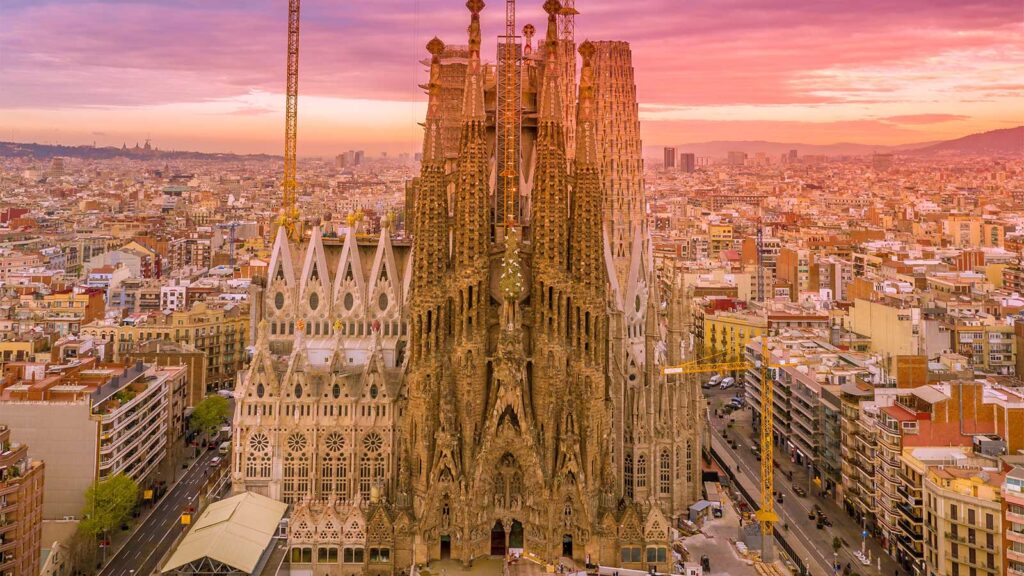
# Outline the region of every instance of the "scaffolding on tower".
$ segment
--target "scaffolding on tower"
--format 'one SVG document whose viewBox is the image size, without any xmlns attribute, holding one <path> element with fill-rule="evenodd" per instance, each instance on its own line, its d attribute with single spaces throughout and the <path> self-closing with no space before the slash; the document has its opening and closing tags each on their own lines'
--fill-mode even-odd
<svg viewBox="0 0 1024 576">
<path fill-rule="evenodd" d="M 520 207 L 520 181 L 521 87 L 521 45 L 515 29 L 515 0 L 506 0 L 505 34 L 499 38 L 498 50 L 496 129 L 496 151 L 495 224 L 502 231 L 495 236 L 500 240 L 506 228 L 518 226 L 521 220 Z"/>
</svg>

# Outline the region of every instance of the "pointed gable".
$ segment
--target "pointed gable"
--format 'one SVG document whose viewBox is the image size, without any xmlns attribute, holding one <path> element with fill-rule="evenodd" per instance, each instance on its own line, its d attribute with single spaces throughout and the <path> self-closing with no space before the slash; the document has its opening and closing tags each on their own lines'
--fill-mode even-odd
<svg viewBox="0 0 1024 576">
<path fill-rule="evenodd" d="M 315 289 L 321 295 L 329 294 L 330 287 L 329 272 L 327 261 L 323 245 L 320 227 L 318 226 L 313 229 L 310 241 L 308 245 L 301 274 L 300 293 L 305 296 Z"/>
<path fill-rule="evenodd" d="M 295 283 L 294 267 L 292 262 L 290 242 L 287 237 L 284 227 L 279 227 L 277 235 L 273 246 L 268 273 L 268 283 L 271 284 L 282 281 L 286 283 L 289 287 L 293 287 Z"/>
<path fill-rule="evenodd" d="M 396 262 L 390 236 L 382 231 L 371 270 L 370 284 L 368 293 L 370 298 L 369 309 L 374 311 L 374 315 L 380 317 L 397 317 L 401 306 L 401 280 Z"/>
<path fill-rule="evenodd" d="M 364 277 L 363 266 L 354 231 L 350 229 L 347 235 L 341 252 L 334 282 L 334 309 L 337 316 L 348 317 L 357 315 L 363 308 L 367 294 L 366 281 Z"/>
</svg>

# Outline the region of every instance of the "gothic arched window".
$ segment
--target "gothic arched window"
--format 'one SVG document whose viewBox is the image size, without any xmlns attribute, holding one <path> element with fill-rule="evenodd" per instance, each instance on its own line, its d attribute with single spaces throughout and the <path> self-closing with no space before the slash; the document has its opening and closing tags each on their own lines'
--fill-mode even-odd
<svg viewBox="0 0 1024 576">
<path fill-rule="evenodd" d="M 671 491 L 671 458 L 669 450 L 665 449 L 661 451 L 659 466 L 659 492 L 663 495 L 668 495 Z"/>
<path fill-rule="evenodd" d="M 646 488 L 647 470 L 647 464 L 645 455 L 642 454 L 637 457 L 636 478 L 636 488 Z"/>
<path fill-rule="evenodd" d="M 623 476 L 625 497 L 632 499 L 633 497 L 633 484 L 634 480 L 633 473 L 633 459 L 631 455 L 626 455 L 624 459 L 624 471 Z"/>
</svg>

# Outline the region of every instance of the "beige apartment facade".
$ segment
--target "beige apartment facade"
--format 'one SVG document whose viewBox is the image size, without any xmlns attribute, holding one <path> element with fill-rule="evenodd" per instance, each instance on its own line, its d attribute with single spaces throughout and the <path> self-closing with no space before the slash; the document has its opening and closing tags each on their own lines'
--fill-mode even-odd
<svg viewBox="0 0 1024 576">
<path fill-rule="evenodd" d="M 924 522 L 924 558 L 928 574 L 947 576 L 999 576 L 1003 575 L 1002 528 L 1002 505 L 1001 486 L 1004 475 L 994 469 L 966 466 L 929 467 L 923 482 Z"/>
<path fill-rule="evenodd" d="M 0 421 L 10 425 L 12 440 L 32 446 L 33 455 L 47 463 L 47 478 L 43 511 L 44 520 L 73 520 L 80 517 L 85 501 L 85 492 L 92 483 L 123 472 L 143 485 L 150 479 L 184 430 L 187 384 L 185 367 L 144 367 L 111 373 L 100 387 L 69 379 L 49 385 L 47 391 L 31 390 L 32 384 L 22 381 L 4 386 L 0 403 Z M 104 375 L 89 373 L 80 376 L 94 378 Z M 105 372 L 102 368 L 82 372 Z"/>
</svg>

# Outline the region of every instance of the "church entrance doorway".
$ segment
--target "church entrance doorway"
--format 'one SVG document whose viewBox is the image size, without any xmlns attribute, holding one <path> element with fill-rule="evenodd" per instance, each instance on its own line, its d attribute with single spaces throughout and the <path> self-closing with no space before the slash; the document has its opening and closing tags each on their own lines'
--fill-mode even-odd
<svg viewBox="0 0 1024 576">
<path fill-rule="evenodd" d="M 523 526 L 520 522 L 516 520 L 512 524 L 509 540 L 509 548 L 521 550 L 524 548 L 524 535 Z"/>
<path fill-rule="evenodd" d="M 440 537 L 440 559 L 442 560 L 451 559 L 451 539 L 450 535 L 445 534 Z"/>
<path fill-rule="evenodd" d="M 571 534 L 564 534 L 562 541 L 562 557 L 573 558 L 573 540 Z"/>
<path fill-rule="evenodd" d="M 490 554 L 493 556 L 504 556 L 506 553 L 506 535 L 502 524 L 500 521 L 496 521 L 491 531 L 491 539 Z"/>
</svg>

